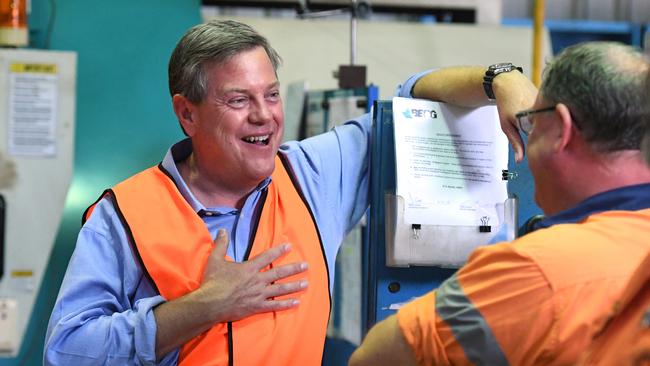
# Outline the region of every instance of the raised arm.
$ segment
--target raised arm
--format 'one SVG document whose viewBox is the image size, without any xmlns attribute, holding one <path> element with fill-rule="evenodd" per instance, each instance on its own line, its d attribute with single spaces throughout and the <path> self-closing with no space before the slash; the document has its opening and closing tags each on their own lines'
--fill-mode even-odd
<svg viewBox="0 0 650 366">
<path fill-rule="evenodd" d="M 483 88 L 483 78 L 487 68 L 482 66 L 457 66 L 437 69 L 421 77 L 415 84 L 412 90 L 414 97 L 434 100 L 462 106 L 475 107 L 491 104 Z M 512 145 L 515 152 L 515 158 L 518 163 L 524 158 L 524 146 L 523 141 L 518 131 L 515 115 L 519 111 L 532 107 L 537 94 L 537 89 L 525 75 L 517 71 L 513 71 L 499 74 L 495 77 L 492 84 L 500 119 L 501 127 Z"/>
</svg>

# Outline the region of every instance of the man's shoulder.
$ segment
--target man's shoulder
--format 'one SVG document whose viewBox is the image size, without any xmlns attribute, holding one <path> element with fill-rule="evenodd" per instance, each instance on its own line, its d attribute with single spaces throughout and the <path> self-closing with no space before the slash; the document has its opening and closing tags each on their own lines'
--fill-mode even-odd
<svg viewBox="0 0 650 366">
<path fill-rule="evenodd" d="M 110 195 L 103 195 L 92 207 L 92 211 L 88 216 L 82 226 L 82 231 L 87 232 L 91 232 L 104 237 L 109 238 L 115 236 L 116 231 L 123 231 L 122 224 L 115 208 L 114 201 Z"/>
<path fill-rule="evenodd" d="M 556 225 L 527 234 L 511 243 L 514 249 L 536 263 L 551 283 L 559 287 L 592 281 L 604 280 L 628 275 L 626 268 L 633 264 L 650 249 L 650 244 L 645 239 L 650 231 L 650 220 L 647 220 L 647 232 L 642 229 L 624 226 L 625 219 L 616 218 L 615 223 L 601 215 L 596 221 L 591 219 L 578 223 Z M 629 212 L 630 217 L 637 217 L 635 213 Z"/>
<path fill-rule="evenodd" d="M 638 246 L 638 243 L 645 243 L 644 239 L 650 231 L 650 209 L 635 211 L 605 211 L 593 214 L 579 222 L 558 224 L 532 232 L 511 242 L 520 250 L 534 253 L 539 252 L 543 253 L 549 252 L 561 255 L 565 252 L 573 253 L 586 252 L 597 250 L 618 252 L 622 246 Z M 630 239 L 625 242 L 621 243 L 622 238 Z"/>
</svg>

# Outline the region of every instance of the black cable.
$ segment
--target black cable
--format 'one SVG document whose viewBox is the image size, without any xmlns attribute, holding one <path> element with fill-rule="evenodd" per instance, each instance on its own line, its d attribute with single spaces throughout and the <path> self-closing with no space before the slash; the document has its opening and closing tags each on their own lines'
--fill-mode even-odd
<svg viewBox="0 0 650 366">
<path fill-rule="evenodd" d="M 44 49 L 50 49 L 51 38 L 55 21 L 56 15 L 56 2 L 55 0 L 51 0 L 49 1 L 50 5 L 50 14 L 47 27 L 45 39 L 44 44 Z"/>
</svg>

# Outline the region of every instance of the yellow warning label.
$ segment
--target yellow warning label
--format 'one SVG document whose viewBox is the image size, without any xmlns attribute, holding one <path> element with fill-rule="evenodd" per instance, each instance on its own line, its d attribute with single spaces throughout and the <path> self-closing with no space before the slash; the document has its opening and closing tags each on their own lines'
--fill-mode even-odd
<svg viewBox="0 0 650 366">
<path fill-rule="evenodd" d="M 55 64 L 26 63 L 12 63 L 10 66 L 10 72 L 17 73 L 34 73 L 57 74 L 57 65 Z"/>
<path fill-rule="evenodd" d="M 32 277 L 34 274 L 32 270 L 13 270 L 11 273 L 11 277 Z"/>
</svg>

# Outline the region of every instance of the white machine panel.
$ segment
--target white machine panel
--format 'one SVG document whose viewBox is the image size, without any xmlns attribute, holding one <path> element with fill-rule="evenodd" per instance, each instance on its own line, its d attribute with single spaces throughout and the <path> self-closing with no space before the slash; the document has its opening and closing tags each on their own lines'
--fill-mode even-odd
<svg viewBox="0 0 650 366">
<path fill-rule="evenodd" d="M 3 329 L 0 333 L 0 352 L 5 353 L 16 353 L 18 348 L 19 340 L 17 322 L 17 314 L 18 314 L 16 301 L 12 299 L 0 299 L 0 329 Z"/>
<path fill-rule="evenodd" d="M 4 236 L 0 238 L 2 242 L 3 272 L 0 281 L 0 313 L 2 304 L 6 305 L 5 319 L 1 321 L 0 356 L 15 357 L 19 350 L 57 233 L 73 171 L 76 80 L 76 52 L 65 52 L 17 49 L 13 50 L 0 50 L 0 169 L 0 194 L 4 200 L 4 215 L 0 218 L 4 227 Z M 16 338 L 11 335 L 15 328 Z M 5 333 L 5 328 L 13 331 Z"/>
</svg>

